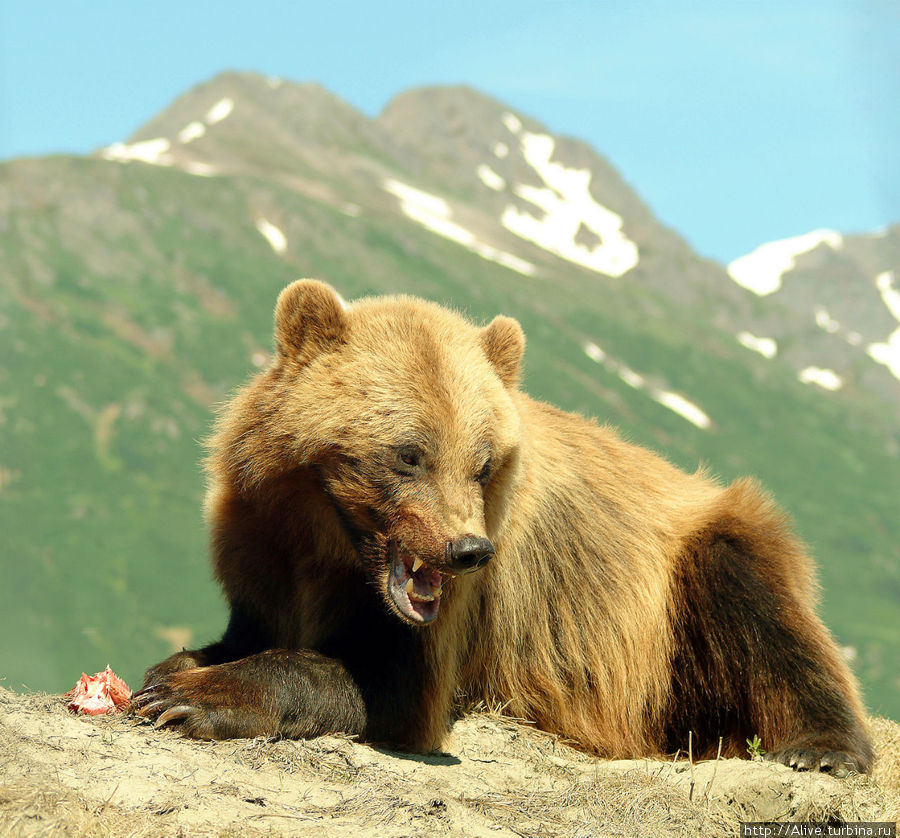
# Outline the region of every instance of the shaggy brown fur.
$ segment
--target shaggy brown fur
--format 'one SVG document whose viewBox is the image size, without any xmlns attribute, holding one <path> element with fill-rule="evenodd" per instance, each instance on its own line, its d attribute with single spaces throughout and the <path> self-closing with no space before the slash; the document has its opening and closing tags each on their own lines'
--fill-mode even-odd
<svg viewBox="0 0 900 838">
<path fill-rule="evenodd" d="M 345 310 L 328 285 L 302 280 L 283 291 L 276 310 L 276 359 L 226 406 L 210 444 L 208 512 L 215 570 L 233 610 L 223 640 L 204 649 L 178 654 L 151 669 L 136 705 L 159 723 L 180 722 L 188 735 L 217 738 L 263 734 L 306 736 L 338 730 L 421 752 L 439 747 L 459 696 L 496 705 L 603 756 L 630 757 L 683 749 L 691 732 L 696 753 L 713 754 L 722 736 L 725 755 L 745 755 L 746 740 L 758 734 L 776 758 L 800 768 L 868 770 L 872 756 L 855 682 L 814 610 L 815 588 L 811 564 L 779 511 L 751 480 L 723 489 L 702 474 L 686 475 L 653 453 L 623 442 L 613 431 L 531 399 L 516 388 L 525 339 L 517 322 L 500 316 L 483 329 L 436 305 L 406 297 L 361 300 Z"/>
</svg>

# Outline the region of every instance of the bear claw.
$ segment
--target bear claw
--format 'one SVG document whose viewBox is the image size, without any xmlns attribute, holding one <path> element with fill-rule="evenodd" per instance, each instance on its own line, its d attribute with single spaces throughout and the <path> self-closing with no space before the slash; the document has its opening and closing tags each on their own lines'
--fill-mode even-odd
<svg viewBox="0 0 900 838">
<path fill-rule="evenodd" d="M 169 721 L 183 720 L 197 711 L 197 708 L 190 705 L 177 705 L 164 711 L 156 720 L 154 724 L 155 729 L 166 725 Z"/>
<path fill-rule="evenodd" d="M 160 699 L 146 705 L 139 710 L 138 715 L 146 717 L 153 717 L 155 713 L 161 712 L 168 702 L 166 700 Z"/>
<path fill-rule="evenodd" d="M 131 704 L 132 708 L 137 708 L 151 700 L 155 697 L 154 692 L 162 686 L 161 682 L 153 684 L 149 685 L 134 693 L 131 698 Z"/>
<path fill-rule="evenodd" d="M 791 748 L 780 751 L 766 753 L 765 759 L 787 766 L 798 772 L 811 771 L 818 771 L 822 773 L 828 773 L 836 777 L 845 777 L 849 774 L 859 770 L 858 764 L 852 756 L 844 752 Z"/>
</svg>

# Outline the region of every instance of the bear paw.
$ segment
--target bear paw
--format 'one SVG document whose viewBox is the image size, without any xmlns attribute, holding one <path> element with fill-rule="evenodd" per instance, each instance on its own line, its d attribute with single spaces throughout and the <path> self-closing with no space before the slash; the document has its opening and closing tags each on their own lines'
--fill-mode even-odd
<svg viewBox="0 0 900 838">
<path fill-rule="evenodd" d="M 249 738 L 276 734 L 276 723 L 254 709 L 243 705 L 240 682 L 221 665 L 186 670 L 166 675 L 133 695 L 131 708 L 133 714 L 153 722 L 156 728 L 177 723 L 183 734 L 192 738 L 205 739 Z"/>
<path fill-rule="evenodd" d="M 144 677 L 143 686 L 145 688 L 159 683 L 167 676 L 175 673 L 197 668 L 203 666 L 206 662 L 201 652 L 183 650 L 170 656 L 147 670 Z"/>
<path fill-rule="evenodd" d="M 862 761 L 850 753 L 841 751 L 801 748 L 788 748 L 778 751 L 767 753 L 764 759 L 785 765 L 797 771 L 817 771 L 830 774 L 836 777 L 845 777 L 851 773 L 861 773 L 865 771 Z"/>
</svg>

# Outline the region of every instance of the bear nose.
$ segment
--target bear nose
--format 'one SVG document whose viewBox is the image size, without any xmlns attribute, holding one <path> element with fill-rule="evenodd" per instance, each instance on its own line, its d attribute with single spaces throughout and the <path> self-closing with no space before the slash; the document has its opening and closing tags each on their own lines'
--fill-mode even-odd
<svg viewBox="0 0 900 838">
<path fill-rule="evenodd" d="M 493 556 L 495 551 L 490 541 L 486 538 L 470 535 L 465 535 L 447 542 L 446 549 L 446 564 L 450 570 L 459 573 L 465 573 L 474 571 L 487 564 Z"/>
</svg>

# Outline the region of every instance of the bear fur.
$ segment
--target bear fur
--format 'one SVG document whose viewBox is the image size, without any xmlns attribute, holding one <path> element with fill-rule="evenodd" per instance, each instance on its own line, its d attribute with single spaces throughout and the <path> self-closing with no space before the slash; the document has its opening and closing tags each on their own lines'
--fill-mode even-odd
<svg viewBox="0 0 900 838">
<path fill-rule="evenodd" d="M 810 559 L 791 532 L 786 515 L 749 479 L 722 488 L 702 473 L 686 474 L 648 450 L 626 443 L 613 430 L 534 400 L 517 388 L 525 338 L 517 321 L 501 316 L 482 328 L 435 304 L 409 297 L 366 298 L 346 307 L 329 285 L 303 279 L 283 290 L 276 307 L 274 360 L 226 405 L 209 445 L 207 513 L 215 572 L 232 611 L 224 638 L 200 650 L 182 652 L 151 668 L 136 701 L 139 713 L 203 739 L 264 735 L 308 737 L 337 730 L 414 752 L 438 749 L 457 710 L 476 701 L 498 707 L 601 756 L 621 758 L 671 753 L 692 741 L 695 754 L 734 756 L 746 756 L 747 740 L 757 735 L 773 757 L 801 769 L 868 771 L 873 756 L 857 686 L 833 640 L 815 613 L 816 587 Z"/>
</svg>

